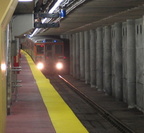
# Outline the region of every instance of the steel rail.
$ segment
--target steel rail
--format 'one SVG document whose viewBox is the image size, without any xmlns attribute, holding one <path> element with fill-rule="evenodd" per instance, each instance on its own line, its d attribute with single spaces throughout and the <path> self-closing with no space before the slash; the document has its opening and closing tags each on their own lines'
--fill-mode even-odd
<svg viewBox="0 0 144 133">
<path fill-rule="evenodd" d="M 135 132 L 119 120 L 114 116 L 107 111 L 99 105 L 90 99 L 82 92 L 73 85 L 60 75 L 57 76 L 62 80 L 74 91 L 83 99 L 90 104 L 93 108 L 97 110 L 100 115 L 107 120 L 120 131 L 123 133 L 135 133 Z"/>
</svg>

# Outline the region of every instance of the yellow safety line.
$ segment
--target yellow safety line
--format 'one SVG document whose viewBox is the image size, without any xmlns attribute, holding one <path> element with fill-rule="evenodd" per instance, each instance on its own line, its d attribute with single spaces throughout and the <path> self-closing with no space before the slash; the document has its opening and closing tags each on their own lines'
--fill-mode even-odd
<svg viewBox="0 0 144 133">
<path fill-rule="evenodd" d="M 30 56 L 23 51 L 22 52 L 25 56 L 27 60 L 32 72 L 35 79 L 40 92 L 50 117 L 54 127 L 56 131 L 56 133 L 88 133 L 88 132 L 84 126 L 83 126 L 79 120 L 72 111 L 69 107 L 61 97 L 50 83 L 48 79 L 45 78 L 45 77 L 36 67 Z"/>
</svg>

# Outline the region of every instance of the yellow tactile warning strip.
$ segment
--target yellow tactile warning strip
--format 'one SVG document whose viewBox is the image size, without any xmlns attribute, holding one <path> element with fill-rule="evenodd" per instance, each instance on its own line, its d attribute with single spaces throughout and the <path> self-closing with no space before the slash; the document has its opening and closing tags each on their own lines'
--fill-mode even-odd
<svg viewBox="0 0 144 133">
<path fill-rule="evenodd" d="M 46 79 L 44 75 L 37 69 L 34 63 L 29 55 L 23 51 L 22 52 L 25 56 L 27 60 L 32 72 L 37 84 L 42 97 L 45 105 L 46 107 L 52 122 L 54 127 L 56 131 L 56 133 L 88 133 L 88 132 L 84 126 L 81 123 L 69 107 L 64 101 L 54 88 L 50 83 L 48 79 Z"/>
</svg>

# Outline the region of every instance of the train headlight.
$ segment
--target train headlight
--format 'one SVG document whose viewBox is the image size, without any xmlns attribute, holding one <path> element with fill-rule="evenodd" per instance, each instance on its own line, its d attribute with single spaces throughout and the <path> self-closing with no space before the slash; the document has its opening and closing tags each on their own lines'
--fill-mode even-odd
<svg viewBox="0 0 144 133">
<path fill-rule="evenodd" d="M 40 71 L 41 70 L 44 68 L 44 64 L 40 62 L 38 64 L 37 62 L 37 67 Z"/>
<path fill-rule="evenodd" d="M 56 64 L 56 68 L 59 70 L 63 69 L 63 63 L 59 62 L 57 63 Z"/>
</svg>

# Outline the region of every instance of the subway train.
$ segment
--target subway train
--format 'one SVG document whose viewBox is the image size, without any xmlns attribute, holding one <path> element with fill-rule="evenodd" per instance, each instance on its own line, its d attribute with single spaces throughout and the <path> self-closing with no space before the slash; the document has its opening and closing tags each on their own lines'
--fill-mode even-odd
<svg viewBox="0 0 144 133">
<path fill-rule="evenodd" d="M 50 37 L 42 36 L 38 36 L 40 37 L 25 38 L 21 44 L 22 49 L 28 53 L 31 57 L 35 63 L 38 69 L 40 69 L 43 73 L 48 74 L 62 74 L 68 72 L 67 68 L 68 64 L 68 57 L 65 56 L 64 47 L 64 41 L 61 39 L 54 38 Z"/>
</svg>

